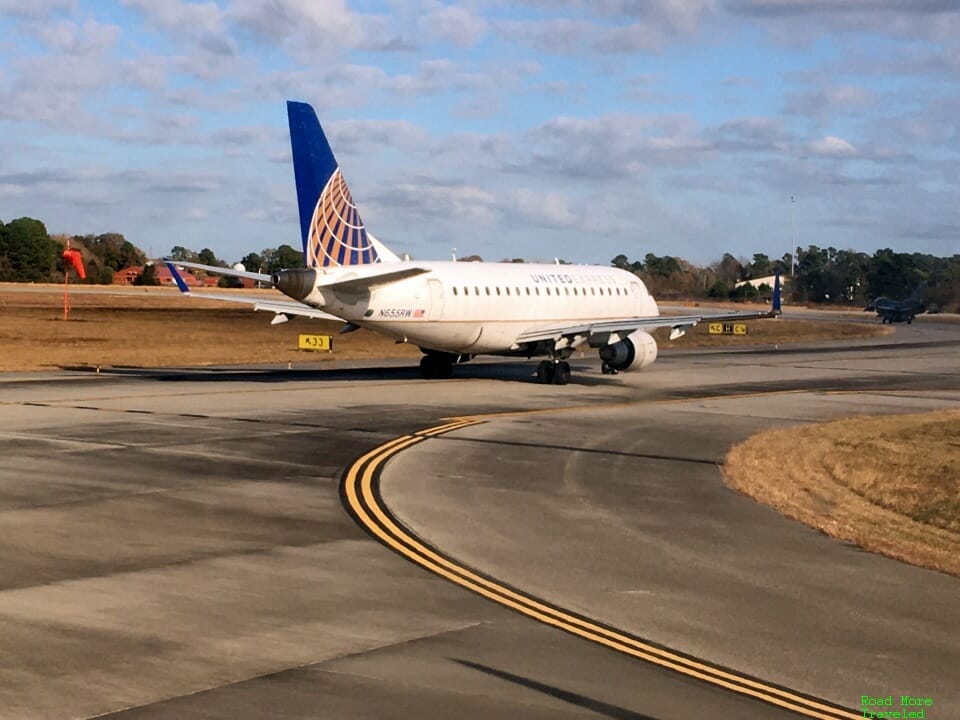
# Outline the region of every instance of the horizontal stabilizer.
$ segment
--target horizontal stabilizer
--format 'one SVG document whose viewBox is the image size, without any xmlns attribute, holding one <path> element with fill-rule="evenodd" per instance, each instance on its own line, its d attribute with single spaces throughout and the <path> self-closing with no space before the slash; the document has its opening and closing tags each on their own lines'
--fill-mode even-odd
<svg viewBox="0 0 960 720">
<path fill-rule="evenodd" d="M 173 267 L 174 263 L 177 267 L 183 267 L 202 270 L 210 273 L 232 277 L 245 278 L 269 284 L 271 283 L 271 276 L 267 274 L 257 273 L 216 266 L 211 266 L 198 263 L 183 261 L 175 261 L 169 258 L 164 258 L 164 261 L 175 275 Z"/>
<path fill-rule="evenodd" d="M 334 279 L 330 282 L 318 281 L 318 288 L 331 290 L 350 293 L 360 293 L 370 288 L 388 284 L 430 272 L 429 269 L 417 267 L 408 267 L 398 270 L 391 270 L 338 281 Z"/>
</svg>

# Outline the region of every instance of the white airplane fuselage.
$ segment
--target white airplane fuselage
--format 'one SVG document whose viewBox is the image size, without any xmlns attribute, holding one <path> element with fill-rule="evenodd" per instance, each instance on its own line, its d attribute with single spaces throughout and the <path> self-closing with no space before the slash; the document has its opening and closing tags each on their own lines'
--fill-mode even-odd
<svg viewBox="0 0 960 720">
<path fill-rule="evenodd" d="M 518 351 L 518 335 L 532 330 L 636 316 L 658 316 L 657 304 L 640 279 L 631 273 L 610 267 L 549 264 L 442 262 L 401 262 L 323 269 L 317 267 L 318 287 L 300 301 L 357 325 L 424 348 L 460 354 L 502 354 Z M 381 272 L 385 269 L 422 268 L 430 272 L 353 293 L 322 287 L 325 282 L 341 281 Z"/>
</svg>

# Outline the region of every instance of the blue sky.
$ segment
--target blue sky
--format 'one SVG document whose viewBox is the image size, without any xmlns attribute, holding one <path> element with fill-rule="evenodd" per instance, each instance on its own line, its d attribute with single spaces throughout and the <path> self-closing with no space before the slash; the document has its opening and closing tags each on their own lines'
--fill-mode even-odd
<svg viewBox="0 0 960 720">
<path fill-rule="evenodd" d="M 701 264 L 760 251 L 779 258 L 795 242 L 872 252 L 881 247 L 951 256 L 960 251 L 960 4 L 943 0 L 481 0 L 449 3 L 432 0 L 232 0 L 228 2 L 0 0 L 0 219 L 37 216 L 56 234 L 118 232 L 158 257 L 175 245 L 211 249 L 228 262 L 265 247 L 300 243 L 284 99 L 306 100 L 316 107 L 367 226 L 390 247 L 419 259 L 478 254 L 489 260 L 514 257 L 606 263 L 615 255 L 671 254 Z"/>
</svg>

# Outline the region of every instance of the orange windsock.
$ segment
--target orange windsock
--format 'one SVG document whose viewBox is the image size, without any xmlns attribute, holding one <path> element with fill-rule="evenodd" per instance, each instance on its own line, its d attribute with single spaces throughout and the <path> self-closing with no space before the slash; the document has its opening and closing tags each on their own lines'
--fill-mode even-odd
<svg viewBox="0 0 960 720">
<path fill-rule="evenodd" d="M 73 267 L 80 279 L 86 279 L 85 271 L 82 260 L 81 253 L 76 250 L 67 248 L 63 251 L 62 255 L 65 260 Z"/>
</svg>

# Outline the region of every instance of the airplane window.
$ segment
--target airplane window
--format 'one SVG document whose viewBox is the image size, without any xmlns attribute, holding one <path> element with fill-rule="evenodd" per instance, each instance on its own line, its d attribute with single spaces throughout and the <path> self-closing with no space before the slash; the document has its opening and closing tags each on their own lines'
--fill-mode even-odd
<svg viewBox="0 0 960 720">
<path fill-rule="evenodd" d="M 486 294 L 487 296 L 491 295 L 489 286 L 488 286 L 486 287 L 485 288 Z"/>
<path fill-rule="evenodd" d="M 463 293 L 464 295 L 468 295 L 469 293 L 468 287 L 464 285 L 463 289 Z"/>
<path fill-rule="evenodd" d="M 529 286 L 525 288 L 527 296 L 530 296 L 531 294 Z"/>
<path fill-rule="evenodd" d="M 551 295 L 551 289 L 550 287 L 546 287 L 545 289 L 546 293 L 548 296 Z"/>
<path fill-rule="evenodd" d="M 515 287 L 515 293 L 518 297 L 521 293 L 519 287 Z"/>
<path fill-rule="evenodd" d="M 500 296 L 501 294 L 501 290 L 499 286 L 498 286 L 495 288 L 497 296 Z"/>
<path fill-rule="evenodd" d="M 576 287 L 574 287 L 573 291 L 575 296 L 579 294 L 578 292 L 578 288 Z"/>
<path fill-rule="evenodd" d="M 479 288 L 478 286 L 475 286 L 474 291 L 475 289 L 475 295 L 480 295 Z"/>
<path fill-rule="evenodd" d="M 454 296 L 458 295 L 458 289 L 455 285 L 452 289 L 453 290 L 453 294 Z"/>
<path fill-rule="evenodd" d="M 593 287 L 590 288 L 591 292 L 591 295 L 594 296 L 595 296 L 595 288 Z"/>
<path fill-rule="evenodd" d="M 508 296 L 512 293 L 510 293 L 510 288 L 508 287 L 506 287 L 505 290 L 506 295 Z"/>
<path fill-rule="evenodd" d="M 540 294 L 539 287 L 535 288 L 535 293 L 538 297 Z"/>
<path fill-rule="evenodd" d="M 570 294 L 570 290 L 569 287 L 564 287 L 565 295 L 569 295 Z"/>
</svg>

